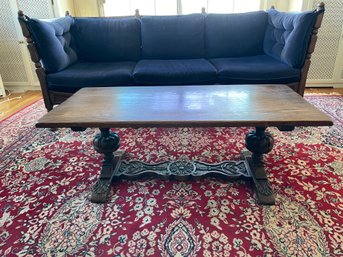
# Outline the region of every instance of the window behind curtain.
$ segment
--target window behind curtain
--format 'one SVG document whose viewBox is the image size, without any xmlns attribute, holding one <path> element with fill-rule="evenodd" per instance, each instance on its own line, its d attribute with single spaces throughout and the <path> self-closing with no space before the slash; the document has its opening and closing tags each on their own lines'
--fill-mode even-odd
<svg viewBox="0 0 343 257">
<path fill-rule="evenodd" d="M 179 14 L 200 13 L 202 7 L 206 7 L 206 12 L 211 13 L 235 13 L 260 10 L 260 0 L 106 0 L 104 4 L 104 12 L 105 16 L 123 16 L 134 15 L 136 9 L 139 9 L 140 15 L 172 15 Z"/>
</svg>

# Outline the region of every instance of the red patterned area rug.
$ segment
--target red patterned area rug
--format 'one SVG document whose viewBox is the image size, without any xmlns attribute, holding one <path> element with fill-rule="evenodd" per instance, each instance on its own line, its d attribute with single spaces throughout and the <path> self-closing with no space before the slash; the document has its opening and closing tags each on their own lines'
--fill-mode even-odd
<svg viewBox="0 0 343 257">
<path fill-rule="evenodd" d="M 280 132 L 275 128 L 268 129 L 274 135 L 275 143 L 274 149 L 266 156 L 265 160 L 270 182 L 276 195 L 276 205 L 271 207 L 258 205 L 249 182 L 245 181 L 230 182 L 214 178 L 180 181 L 154 179 L 122 180 L 113 185 L 110 201 L 105 204 L 92 204 L 87 199 L 89 188 L 96 179 L 101 163 L 101 156 L 92 149 L 91 141 L 97 130 L 89 129 L 84 132 L 73 132 L 68 129 L 61 129 L 55 132 L 45 129 L 35 129 L 34 122 L 45 113 L 42 100 L 33 104 L 0 123 L 0 184 L 0 256 L 171 256 L 175 257 L 206 256 L 343 256 L 343 109 L 343 97 L 314 95 L 305 97 L 310 102 L 333 117 L 335 127 L 296 128 L 293 132 Z M 138 160 L 153 163 L 184 158 L 212 163 L 228 160 L 238 160 L 244 145 L 244 137 L 249 128 L 196 128 L 150 129 L 116 129 L 121 138 L 121 148 L 128 152 L 127 160 Z"/>
</svg>

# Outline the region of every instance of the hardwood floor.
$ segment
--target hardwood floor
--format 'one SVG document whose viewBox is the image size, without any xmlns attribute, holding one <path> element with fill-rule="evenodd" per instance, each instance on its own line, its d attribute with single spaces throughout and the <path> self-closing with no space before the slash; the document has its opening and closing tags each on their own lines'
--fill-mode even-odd
<svg viewBox="0 0 343 257">
<path fill-rule="evenodd" d="M 28 91 L 24 93 L 11 93 L 8 97 L 0 98 L 0 121 L 10 116 L 21 109 L 42 98 L 42 95 L 40 91 Z"/>
<path fill-rule="evenodd" d="M 40 91 L 28 91 L 24 93 L 13 93 L 9 96 L 4 98 L 0 98 L 0 121 L 8 117 L 21 109 L 42 98 L 42 95 Z M 337 89 L 329 88 L 306 88 L 305 93 L 312 94 L 338 94 L 343 95 L 343 88 L 335 88 Z M 13 99 L 8 101 L 7 100 L 7 99 Z"/>
<path fill-rule="evenodd" d="M 336 94 L 343 95 L 343 88 L 306 88 L 305 90 L 305 94 Z"/>
</svg>

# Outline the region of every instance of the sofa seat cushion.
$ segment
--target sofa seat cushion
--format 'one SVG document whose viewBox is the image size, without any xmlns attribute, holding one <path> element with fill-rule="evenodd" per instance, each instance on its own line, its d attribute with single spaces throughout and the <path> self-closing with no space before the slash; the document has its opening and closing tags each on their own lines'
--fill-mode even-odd
<svg viewBox="0 0 343 257">
<path fill-rule="evenodd" d="M 132 72 L 137 62 L 79 62 L 70 66 L 66 69 L 57 73 L 48 74 L 47 76 L 48 86 L 50 90 L 62 92 L 75 92 L 81 88 L 86 87 L 102 87 L 118 85 L 133 85 Z"/>
<path fill-rule="evenodd" d="M 243 84 L 245 83 L 254 84 L 269 83 L 267 84 L 276 83 L 274 84 L 283 83 L 281 84 L 295 82 L 300 80 L 300 69 L 293 68 L 269 56 L 263 55 L 257 55 L 259 56 L 254 56 L 234 58 L 222 58 L 210 59 L 211 63 L 215 66 L 218 71 L 218 79 L 221 84 Z"/>
<path fill-rule="evenodd" d="M 134 70 L 133 76 L 136 83 L 149 84 L 187 84 L 204 83 L 215 80 L 217 72 L 213 65 L 208 61 L 204 59 L 182 59 L 178 60 L 142 60 L 138 62 Z"/>
</svg>

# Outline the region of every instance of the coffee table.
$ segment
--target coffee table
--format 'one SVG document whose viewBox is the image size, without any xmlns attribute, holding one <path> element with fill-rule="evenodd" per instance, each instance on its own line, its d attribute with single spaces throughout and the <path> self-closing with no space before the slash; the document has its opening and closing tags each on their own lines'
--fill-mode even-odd
<svg viewBox="0 0 343 257">
<path fill-rule="evenodd" d="M 333 124 L 329 117 L 306 101 L 286 85 L 208 85 L 180 86 L 145 86 L 111 87 L 106 88 L 98 87 L 81 89 L 68 99 L 41 118 L 35 126 L 41 128 L 57 128 L 68 127 L 74 130 L 83 130 L 87 128 L 99 128 L 101 132 L 94 137 L 93 144 L 95 150 L 103 155 L 102 167 L 97 182 L 92 186 L 90 200 L 97 203 L 106 202 L 109 194 L 112 180 L 118 173 L 121 162 L 121 155 L 113 154 L 120 147 L 120 140 L 117 134 L 110 131 L 110 128 L 120 128 L 129 127 L 133 128 L 148 127 L 253 127 L 257 128 L 246 135 L 246 147 L 252 154 L 244 153 L 247 174 L 237 174 L 253 178 L 257 200 L 262 204 L 273 205 L 275 201 L 273 193 L 268 181 L 263 162 L 263 155 L 271 151 L 273 146 L 273 138 L 271 134 L 265 131 L 267 127 L 274 126 L 284 129 L 293 128 L 297 126 L 329 126 Z M 188 162 L 175 163 L 180 168 L 177 176 L 200 175 L 191 164 L 191 172 L 186 172 Z M 220 164 L 221 175 L 232 175 L 235 167 L 227 169 L 223 168 L 227 164 Z M 202 174 L 210 173 L 213 169 L 208 166 Z M 169 171 L 163 175 L 172 175 Z M 133 172 L 135 176 L 141 172 Z M 149 171 L 159 170 L 154 168 Z M 131 175 L 127 173 L 121 175 Z"/>
</svg>

